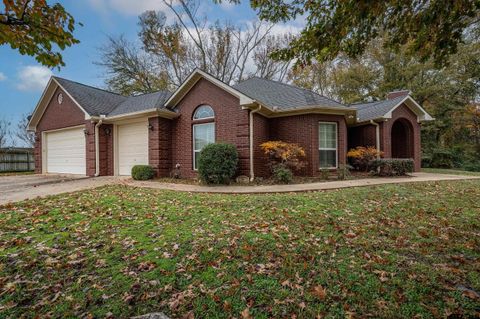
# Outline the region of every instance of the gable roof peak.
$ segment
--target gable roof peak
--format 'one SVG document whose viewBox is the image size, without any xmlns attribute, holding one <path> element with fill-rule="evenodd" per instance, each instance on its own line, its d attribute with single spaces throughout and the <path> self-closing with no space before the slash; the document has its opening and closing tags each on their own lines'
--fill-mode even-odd
<svg viewBox="0 0 480 319">
<path fill-rule="evenodd" d="M 395 90 L 395 91 L 388 92 L 386 96 L 387 100 L 391 100 L 396 98 L 399 97 L 403 97 L 411 95 L 411 91 L 409 90 Z"/>
</svg>

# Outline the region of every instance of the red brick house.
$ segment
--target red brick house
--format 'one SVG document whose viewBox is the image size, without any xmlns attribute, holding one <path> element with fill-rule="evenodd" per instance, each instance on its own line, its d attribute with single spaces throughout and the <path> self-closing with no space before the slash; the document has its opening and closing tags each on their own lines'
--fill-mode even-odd
<svg viewBox="0 0 480 319">
<path fill-rule="evenodd" d="M 196 160 L 202 147 L 208 143 L 222 141 L 237 145 L 240 161 L 238 174 L 252 177 L 268 175 L 267 162 L 259 146 L 263 141 L 278 140 L 297 143 L 306 150 L 308 164 L 301 173 L 305 175 L 315 175 L 322 169 L 334 169 L 346 162 L 347 149 L 359 146 L 375 146 L 383 151 L 385 157 L 414 158 L 416 171 L 420 169 L 420 126 L 422 122 L 432 120 L 431 116 L 409 96 L 407 91 L 392 92 L 384 101 L 353 105 L 344 105 L 308 90 L 277 82 L 258 78 L 249 79 L 231 87 L 201 70 L 195 70 L 174 93 L 162 91 L 136 96 L 124 96 L 57 77 L 51 78 L 30 119 L 29 128 L 36 133 L 35 155 L 36 173 L 71 173 L 91 176 L 110 175 L 129 175 L 132 166 L 138 164 L 150 164 L 159 176 L 168 176 L 176 164 L 180 164 L 182 177 L 194 177 L 196 173 Z"/>
</svg>

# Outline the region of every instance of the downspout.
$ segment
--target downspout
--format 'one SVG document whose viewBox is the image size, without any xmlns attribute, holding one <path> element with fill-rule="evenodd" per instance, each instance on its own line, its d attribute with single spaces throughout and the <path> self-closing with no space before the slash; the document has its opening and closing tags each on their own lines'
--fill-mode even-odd
<svg viewBox="0 0 480 319">
<path fill-rule="evenodd" d="M 98 177 L 100 173 L 100 169 L 99 150 L 99 127 L 102 123 L 103 122 L 103 118 L 105 118 L 105 115 L 100 115 L 100 119 L 99 120 L 95 125 L 95 171 L 95 177 Z"/>
<path fill-rule="evenodd" d="M 376 132 L 376 148 L 378 153 L 377 154 L 377 159 L 380 158 L 380 153 L 379 155 L 380 149 L 380 125 L 374 121 L 372 120 L 370 120 L 370 123 L 375 126 Z"/>
<path fill-rule="evenodd" d="M 250 164 L 250 182 L 252 182 L 253 181 L 255 176 L 254 175 L 254 147 L 253 145 L 254 141 L 253 137 L 254 131 L 254 121 L 253 114 L 259 112 L 262 106 L 260 105 L 255 109 L 250 111 L 249 116 L 249 126 L 250 132 L 249 136 L 250 142 L 249 140 Z"/>
</svg>

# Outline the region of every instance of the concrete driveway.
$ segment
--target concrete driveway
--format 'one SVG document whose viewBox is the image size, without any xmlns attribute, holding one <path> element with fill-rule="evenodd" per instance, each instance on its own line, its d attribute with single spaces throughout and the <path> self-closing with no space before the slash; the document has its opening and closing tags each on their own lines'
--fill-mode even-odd
<svg viewBox="0 0 480 319">
<path fill-rule="evenodd" d="M 40 196 L 41 197 L 49 195 L 77 191 L 102 186 L 112 182 L 116 178 L 110 177 L 105 177 L 89 178 L 84 176 L 70 175 L 13 175 L 11 176 L 0 176 L 0 205 L 23 200 L 30 199 Z"/>
</svg>

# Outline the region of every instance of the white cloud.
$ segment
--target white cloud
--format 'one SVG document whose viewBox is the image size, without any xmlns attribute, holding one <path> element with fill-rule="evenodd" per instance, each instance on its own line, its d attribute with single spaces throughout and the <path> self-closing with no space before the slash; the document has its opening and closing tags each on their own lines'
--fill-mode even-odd
<svg viewBox="0 0 480 319">
<path fill-rule="evenodd" d="M 17 89 L 24 91 L 34 91 L 43 90 L 48 82 L 50 77 L 53 75 L 52 71 L 46 67 L 42 66 L 24 66 L 19 70 L 18 75 L 18 80 Z"/>
<path fill-rule="evenodd" d="M 136 1 L 128 0 L 89 0 L 90 5 L 96 10 L 100 11 L 104 14 L 110 12 L 115 11 L 124 15 L 129 16 L 136 16 L 145 11 L 150 10 L 160 10 L 168 12 L 169 9 L 167 7 L 161 0 L 134 0 Z"/>
<path fill-rule="evenodd" d="M 221 2 L 220 6 L 223 10 L 230 11 L 234 9 L 237 5 L 237 4 L 227 1 L 222 1 L 222 4 Z"/>
<path fill-rule="evenodd" d="M 0 82 L 3 81 L 4 81 L 8 78 L 7 77 L 4 73 L 0 72 Z"/>
</svg>

